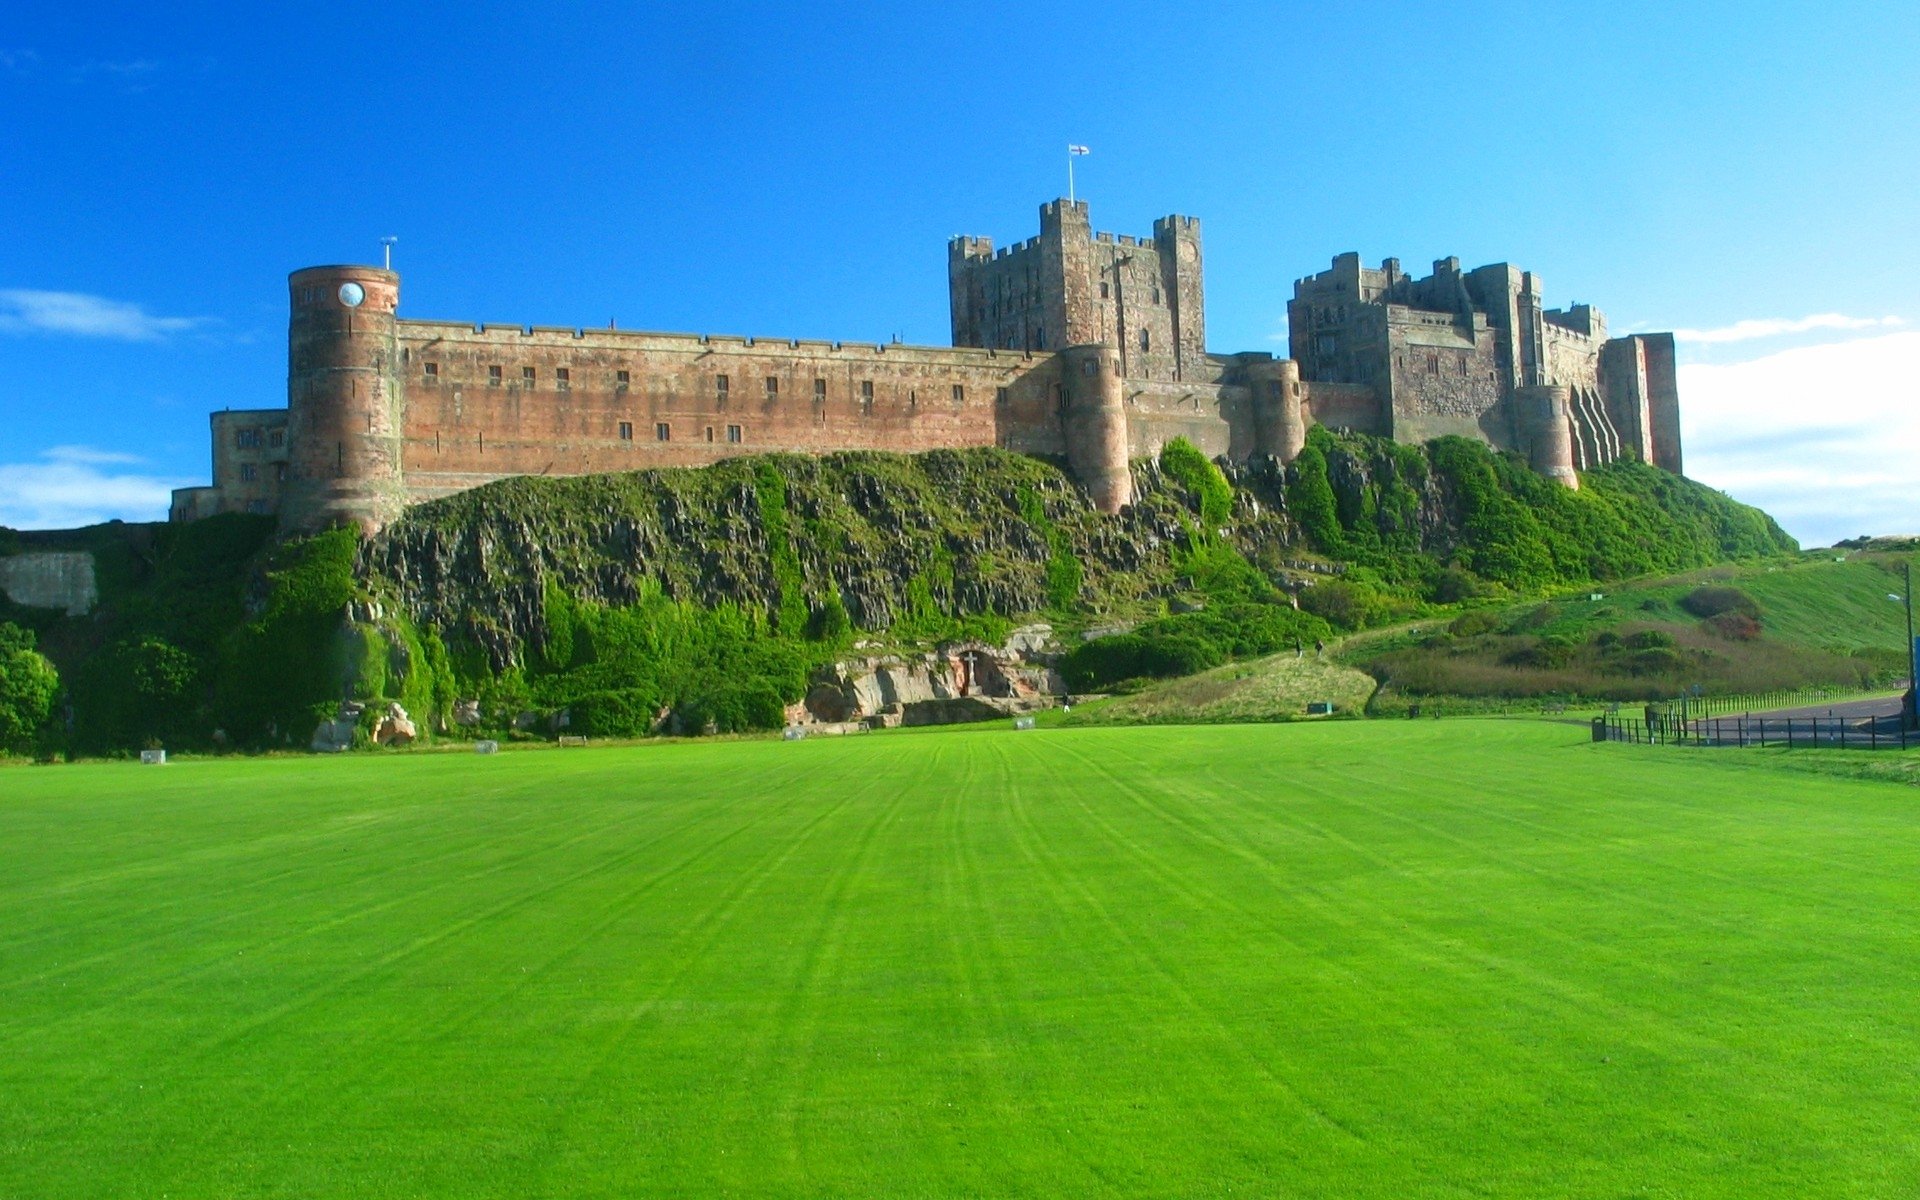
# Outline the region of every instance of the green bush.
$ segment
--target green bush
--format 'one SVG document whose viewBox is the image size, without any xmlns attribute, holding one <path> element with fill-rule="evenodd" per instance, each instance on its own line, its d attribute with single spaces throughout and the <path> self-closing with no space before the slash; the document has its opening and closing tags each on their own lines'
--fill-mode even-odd
<svg viewBox="0 0 1920 1200">
<path fill-rule="evenodd" d="M 51 720 L 60 685 L 58 673 L 51 662 L 36 652 L 33 632 L 0 621 L 0 752 L 29 753 L 36 749 Z"/>
<path fill-rule="evenodd" d="M 1758 603 L 1745 592 L 1735 587 L 1718 585 L 1707 585 L 1695 589 L 1680 601 L 1681 607 L 1696 617 L 1711 618 L 1730 613 L 1740 614 L 1757 621 L 1761 615 Z"/>
<path fill-rule="evenodd" d="M 1233 500 L 1232 486 L 1216 464 L 1210 460 L 1193 443 L 1182 437 L 1176 437 L 1163 446 L 1159 459 L 1162 473 L 1180 485 L 1195 498 L 1204 530 L 1210 534 L 1228 522 L 1232 514 Z"/>
<path fill-rule="evenodd" d="M 1701 623 L 1708 631 L 1726 640 L 1747 642 L 1756 641 L 1764 634 L 1761 622 L 1753 616 L 1743 612 L 1727 611 L 1709 617 Z"/>
<path fill-rule="evenodd" d="M 1302 589 L 1298 597 L 1302 610 L 1321 618 L 1336 628 L 1355 630 L 1379 623 L 1391 615 L 1392 607 L 1388 599 L 1377 590 L 1362 583 L 1333 578 Z"/>
<path fill-rule="evenodd" d="M 651 693 L 632 689 L 589 692 L 577 696 L 568 704 L 569 732 L 582 736 L 609 738 L 634 738 L 646 736 L 650 732 L 658 710 L 655 698 Z"/>
</svg>

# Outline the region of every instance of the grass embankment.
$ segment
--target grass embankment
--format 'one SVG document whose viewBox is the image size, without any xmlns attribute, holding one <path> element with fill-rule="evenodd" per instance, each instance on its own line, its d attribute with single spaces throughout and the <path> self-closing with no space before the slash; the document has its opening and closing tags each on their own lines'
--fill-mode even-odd
<svg viewBox="0 0 1920 1200">
<path fill-rule="evenodd" d="M 1310 703 L 1329 702 L 1337 713 L 1360 713 L 1376 687 L 1374 679 L 1364 673 L 1308 651 L 1301 657 L 1290 651 L 1245 662 L 1236 662 L 1192 676 L 1148 685 L 1131 694 L 1115 696 L 1080 705 L 1056 720 L 1061 725 L 1276 722 L 1301 718 Z"/>
<path fill-rule="evenodd" d="M 1079 1195 L 1869 1196 L 1899 1194 L 1919 1175 L 1920 837 L 1911 789 L 1775 770 L 1779 756 L 1598 746 L 1564 725 L 1470 722 L 927 734 L 550 753 L 202 761 L 162 769 L 106 764 L 7 772 L 0 813 L 0 1193 L 8 1196 Z"/>
<path fill-rule="evenodd" d="M 1341 652 L 1343 662 L 1362 668 L 1383 682 L 1375 710 L 1390 710 L 1438 696 L 1472 700 L 1537 701 L 1548 697 L 1632 701 L 1676 696 L 1697 685 L 1709 696 L 1819 688 L 1855 694 L 1903 680 L 1903 609 L 1886 594 L 1901 587 L 1896 556 L 1856 556 L 1839 563 L 1827 554 L 1710 569 L 1583 591 L 1558 598 L 1470 610 L 1448 620 L 1418 623 L 1398 632 L 1357 640 Z M 1704 598 L 1731 605 L 1720 612 L 1701 605 Z"/>
</svg>

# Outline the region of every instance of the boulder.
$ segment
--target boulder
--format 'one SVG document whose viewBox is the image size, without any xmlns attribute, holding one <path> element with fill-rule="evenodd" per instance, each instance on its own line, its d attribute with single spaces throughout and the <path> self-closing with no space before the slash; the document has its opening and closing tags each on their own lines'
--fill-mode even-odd
<svg viewBox="0 0 1920 1200">
<path fill-rule="evenodd" d="M 373 741 L 383 746 L 400 746 L 410 744 L 417 736 L 416 727 L 400 703 L 390 703 L 386 712 L 374 728 Z"/>
<path fill-rule="evenodd" d="M 477 726 L 481 721 L 480 702 L 476 699 L 460 699 L 455 702 L 452 711 L 453 723 L 460 726 Z"/>
</svg>

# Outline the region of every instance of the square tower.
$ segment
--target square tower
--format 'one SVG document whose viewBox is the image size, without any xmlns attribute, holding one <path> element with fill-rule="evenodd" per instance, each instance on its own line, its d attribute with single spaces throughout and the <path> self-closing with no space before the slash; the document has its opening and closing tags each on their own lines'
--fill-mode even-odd
<svg viewBox="0 0 1920 1200">
<path fill-rule="evenodd" d="M 1040 235 L 996 252 L 990 238 L 958 237 L 949 243 L 949 276 L 953 339 L 955 346 L 1049 352 L 1072 346 L 1103 345 L 1117 351 L 1126 378 L 1169 382 L 1204 378 L 1205 323 L 1200 225 L 1196 218 L 1174 215 L 1156 220 L 1151 238 L 1092 231 L 1086 202 L 1057 199 L 1040 207 Z"/>
</svg>

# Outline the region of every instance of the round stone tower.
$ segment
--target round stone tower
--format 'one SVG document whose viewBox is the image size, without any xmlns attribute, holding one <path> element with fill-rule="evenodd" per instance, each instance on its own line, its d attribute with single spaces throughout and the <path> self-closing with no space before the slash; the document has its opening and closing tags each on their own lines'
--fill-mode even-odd
<svg viewBox="0 0 1920 1200">
<path fill-rule="evenodd" d="M 404 507 L 402 448 L 404 405 L 396 327 L 399 279 L 395 272 L 367 266 L 322 266 L 295 271 L 289 278 L 291 306 L 288 383 L 288 472 L 283 489 L 280 526 L 287 532 L 308 533 L 348 523 L 370 534 L 396 518 Z"/>
<path fill-rule="evenodd" d="M 1063 429 L 1070 468 L 1101 512 L 1116 513 L 1132 501 L 1128 430 L 1120 358 L 1116 348 L 1104 344 L 1072 346 L 1060 352 L 1064 393 Z"/>
<path fill-rule="evenodd" d="M 1531 464 L 1537 472 L 1567 487 L 1578 490 L 1579 482 L 1574 462 L 1571 389 L 1563 386 L 1537 385 L 1517 388 L 1514 393 L 1518 430 L 1527 448 Z"/>
<path fill-rule="evenodd" d="M 1247 371 L 1251 390 L 1257 453 L 1268 455 L 1282 463 L 1291 462 L 1304 447 L 1306 430 L 1302 402 L 1302 390 L 1298 362 L 1288 359 L 1254 361 Z"/>
</svg>

